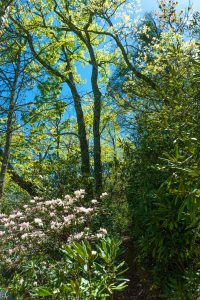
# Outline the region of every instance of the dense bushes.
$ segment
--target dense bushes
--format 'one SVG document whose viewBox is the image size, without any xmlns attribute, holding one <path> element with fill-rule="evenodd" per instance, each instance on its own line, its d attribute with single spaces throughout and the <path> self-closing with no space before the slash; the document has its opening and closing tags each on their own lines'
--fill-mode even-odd
<svg viewBox="0 0 200 300">
<path fill-rule="evenodd" d="M 127 0 L 106 1 L 98 0 L 84 1 L 25 0 L 12 2 L 7 9 L 3 4 L 3 21 L 5 28 L 0 49 L 2 56 L 1 66 L 3 82 L 0 86 L 0 124 L 1 128 L 0 143 L 0 251 L 1 287 L 10 291 L 19 299 L 45 297 L 52 299 L 106 299 L 116 290 L 124 289 L 126 281 L 122 278 L 123 265 L 117 262 L 119 243 L 108 238 L 109 234 L 118 238 L 133 235 L 137 253 L 137 261 L 151 285 L 151 290 L 159 297 L 172 300 L 195 300 L 200 291 L 200 265 L 199 260 L 200 230 L 200 185 L 199 80 L 199 46 L 197 42 L 200 14 L 190 14 L 191 6 L 185 14 L 178 10 L 178 1 L 172 0 L 159 2 L 160 11 L 154 15 L 149 14 L 143 19 L 135 17 L 135 1 Z M 75 187 L 87 189 L 76 191 L 73 196 L 63 195 L 73 192 Z M 103 193 L 98 199 L 92 199 L 94 194 L 99 196 L 104 189 L 110 194 Z M 25 76 L 31 84 L 26 91 Z M 29 102 L 29 91 L 34 98 Z M 39 196 L 30 201 L 33 195 Z"/>
<path fill-rule="evenodd" d="M 125 270 L 124 263 L 120 263 L 118 259 L 120 242 L 105 238 L 95 243 L 95 245 L 89 241 L 75 242 L 70 245 L 64 245 L 62 249 L 57 250 L 58 257 L 56 259 L 42 253 L 43 255 L 32 256 L 28 261 L 24 261 L 13 273 L 12 278 L 7 279 L 7 283 L 4 277 L 4 286 L 8 287 L 16 297 L 16 299 L 20 299 L 26 295 L 32 299 L 47 297 L 47 299 L 60 299 L 73 300 L 77 299 L 86 300 L 107 299 L 112 295 L 114 291 L 119 291 L 125 288 L 127 280 L 122 277 Z"/>
<path fill-rule="evenodd" d="M 59 299 L 105 299 L 115 291 L 125 288 L 125 280 L 121 278 L 123 267 L 123 263 L 118 263 L 117 258 L 119 247 L 119 242 L 107 238 L 103 239 L 107 234 L 107 229 L 97 227 L 94 221 L 99 210 L 99 204 L 97 200 L 86 201 L 84 189 L 74 192 L 74 196 L 67 195 L 62 199 L 44 200 L 38 197 L 31 200 L 29 204 L 25 204 L 22 208 L 14 211 L 7 216 L 4 212 L 0 216 L 0 255 L 1 285 L 10 291 L 20 299 L 27 294 L 33 297 L 47 297 Z M 101 199 L 105 198 L 108 193 L 103 193 Z"/>
<path fill-rule="evenodd" d="M 198 90 L 193 85 L 193 80 L 195 73 L 195 66 L 185 58 L 185 69 L 190 68 L 191 78 L 187 77 L 185 82 L 179 87 L 174 83 L 176 94 L 166 88 L 165 93 L 169 95 L 167 104 L 157 103 L 158 111 L 151 111 L 138 114 L 137 118 L 138 126 L 138 141 L 132 155 L 132 169 L 128 192 L 129 203 L 132 211 L 133 219 L 133 230 L 138 251 L 138 261 L 145 269 L 152 281 L 152 287 L 158 290 L 160 296 L 172 300 L 193 300 L 199 295 L 200 275 L 199 249 L 200 240 L 199 236 L 200 212 L 199 198 L 200 192 L 199 170 L 200 164 L 199 132 L 198 128 L 199 112 L 198 104 L 199 100 Z M 177 65 L 178 70 L 181 65 Z"/>
</svg>

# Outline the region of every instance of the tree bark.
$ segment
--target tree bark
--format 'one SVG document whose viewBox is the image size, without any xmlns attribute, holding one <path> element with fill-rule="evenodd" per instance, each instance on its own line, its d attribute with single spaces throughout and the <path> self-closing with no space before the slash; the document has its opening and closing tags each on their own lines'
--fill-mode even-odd
<svg viewBox="0 0 200 300">
<path fill-rule="evenodd" d="M 71 91 L 74 102 L 75 112 L 76 110 L 76 116 L 78 127 L 78 135 L 80 144 L 81 156 L 81 169 L 83 180 L 84 186 L 85 184 L 87 194 L 91 196 L 92 197 L 93 196 L 93 192 L 92 183 L 90 180 L 91 175 L 90 164 L 89 146 L 88 143 L 86 129 L 85 123 L 84 116 L 81 103 L 81 99 L 80 95 L 77 90 L 73 74 L 71 70 L 72 70 L 70 63 L 70 62 L 64 49 L 63 48 L 64 51 L 67 64 L 67 69 L 71 71 L 69 73 L 69 77 L 66 81 Z"/>
<path fill-rule="evenodd" d="M 7 125 L 6 140 L 4 148 L 2 160 L 0 174 L 0 199 L 2 198 L 4 189 L 5 179 L 7 168 L 9 157 L 10 151 L 10 147 L 12 135 L 12 119 L 14 108 L 14 106 L 11 102 L 9 109 L 7 121 Z"/>
<path fill-rule="evenodd" d="M 73 96 L 75 109 L 76 113 L 77 122 L 78 126 L 78 134 L 80 143 L 81 155 L 81 159 L 82 163 L 81 168 L 83 176 L 87 176 L 86 177 L 90 176 L 90 167 L 89 150 L 88 143 L 86 135 L 86 131 L 83 113 L 81 105 L 81 100 L 80 96 L 77 91 L 76 86 L 72 83 L 70 81 L 69 85 Z"/>
<path fill-rule="evenodd" d="M 81 98 L 77 90 L 72 71 L 69 74 L 69 76 L 66 76 L 59 71 L 54 68 L 45 60 L 40 56 L 35 49 L 33 41 L 31 36 L 29 32 L 22 25 L 17 22 L 12 18 L 13 22 L 18 25 L 21 30 L 23 30 L 26 35 L 25 37 L 29 44 L 32 53 L 36 60 L 52 74 L 60 78 L 67 83 L 71 91 L 74 102 L 78 127 L 78 136 L 80 145 L 81 157 L 81 171 L 86 187 L 88 193 L 92 196 L 92 189 L 91 184 L 89 178 L 91 176 L 90 165 L 89 149 L 86 132 L 84 116 L 81 103 Z M 63 49 L 68 67 L 68 70 L 71 70 L 71 66 L 64 49 Z"/>
<path fill-rule="evenodd" d="M 5 178 L 9 159 L 11 142 L 12 138 L 13 124 L 13 117 L 15 106 L 15 98 L 17 83 L 19 74 L 20 66 L 20 53 L 17 59 L 15 72 L 12 85 L 10 95 L 10 100 L 7 117 L 7 124 L 6 129 L 5 144 L 2 159 L 2 161 L 0 173 L 0 199 L 1 199 L 3 195 L 3 191 L 5 182 Z"/>
<path fill-rule="evenodd" d="M 101 100 L 102 95 L 98 83 L 99 67 L 96 59 L 95 52 L 92 45 L 90 38 L 90 33 L 89 35 L 88 29 L 92 21 L 92 16 L 91 14 L 87 24 L 85 25 L 84 30 L 85 35 L 73 24 L 69 20 L 68 25 L 71 29 L 80 39 L 84 43 L 88 50 L 90 57 L 90 62 L 92 66 L 91 82 L 94 99 L 93 118 L 93 143 L 94 169 L 95 189 L 95 193 L 98 197 L 101 194 L 103 181 L 102 178 L 102 171 L 101 148 L 101 138 L 100 129 L 101 107 Z"/>
<path fill-rule="evenodd" d="M 87 41 L 86 45 L 88 49 L 91 61 L 92 69 L 91 82 L 94 99 L 93 118 L 93 143 L 94 167 L 95 189 L 95 193 L 98 197 L 101 194 L 102 190 L 102 186 L 103 182 L 102 177 L 102 170 L 101 149 L 101 138 L 100 129 L 101 107 L 101 100 L 102 95 L 98 85 L 98 78 L 99 72 L 98 67 L 98 63 L 96 60 L 95 53 L 92 45 L 90 41 L 90 37 L 87 31 L 86 30 L 86 35 Z"/>
</svg>

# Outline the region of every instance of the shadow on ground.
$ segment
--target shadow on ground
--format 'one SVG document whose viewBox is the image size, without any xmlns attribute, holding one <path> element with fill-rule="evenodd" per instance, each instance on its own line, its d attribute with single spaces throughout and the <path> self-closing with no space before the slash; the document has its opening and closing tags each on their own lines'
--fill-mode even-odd
<svg viewBox="0 0 200 300">
<path fill-rule="evenodd" d="M 123 244 L 123 248 L 125 260 L 128 267 L 129 268 L 125 276 L 130 280 L 128 286 L 126 290 L 122 292 L 116 293 L 112 299 L 115 300 L 148 300 L 151 298 L 148 294 L 147 289 L 139 278 L 135 262 L 134 260 L 135 256 L 134 245 L 133 240 L 129 238 L 125 238 Z"/>
</svg>

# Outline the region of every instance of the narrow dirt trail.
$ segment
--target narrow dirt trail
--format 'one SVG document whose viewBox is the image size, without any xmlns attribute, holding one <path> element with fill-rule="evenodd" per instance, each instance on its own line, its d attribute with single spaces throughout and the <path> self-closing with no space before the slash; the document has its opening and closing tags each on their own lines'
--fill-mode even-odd
<svg viewBox="0 0 200 300">
<path fill-rule="evenodd" d="M 125 238 L 127 239 L 124 239 L 123 246 L 124 256 L 126 263 L 129 268 L 127 272 L 126 273 L 126 278 L 130 279 L 128 287 L 125 291 L 117 293 L 114 297 L 113 299 L 116 300 L 146 300 L 150 299 L 146 290 L 139 277 L 137 273 L 136 265 L 134 261 L 135 256 L 134 245 L 133 247 L 133 242 L 134 241 L 129 238 Z"/>
</svg>

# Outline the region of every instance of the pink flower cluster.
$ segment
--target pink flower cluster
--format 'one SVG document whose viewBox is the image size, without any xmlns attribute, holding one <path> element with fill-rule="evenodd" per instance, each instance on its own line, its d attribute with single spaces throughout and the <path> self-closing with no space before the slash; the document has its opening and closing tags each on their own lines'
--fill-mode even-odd
<svg viewBox="0 0 200 300">
<path fill-rule="evenodd" d="M 85 201 L 85 191 L 82 189 L 74 192 L 74 196 L 67 195 L 62 199 L 43 200 L 42 198 L 36 197 L 27 204 L 22 207 L 22 209 L 13 211 L 10 215 L 0 214 L 0 259 L 11 263 L 21 259 L 23 256 L 35 254 L 42 251 L 51 251 L 61 248 L 63 244 L 82 239 L 97 239 L 106 235 L 107 233 L 106 229 L 101 228 L 94 233 L 91 228 L 92 219 L 98 212 L 98 201 L 94 199 L 89 203 Z"/>
</svg>

